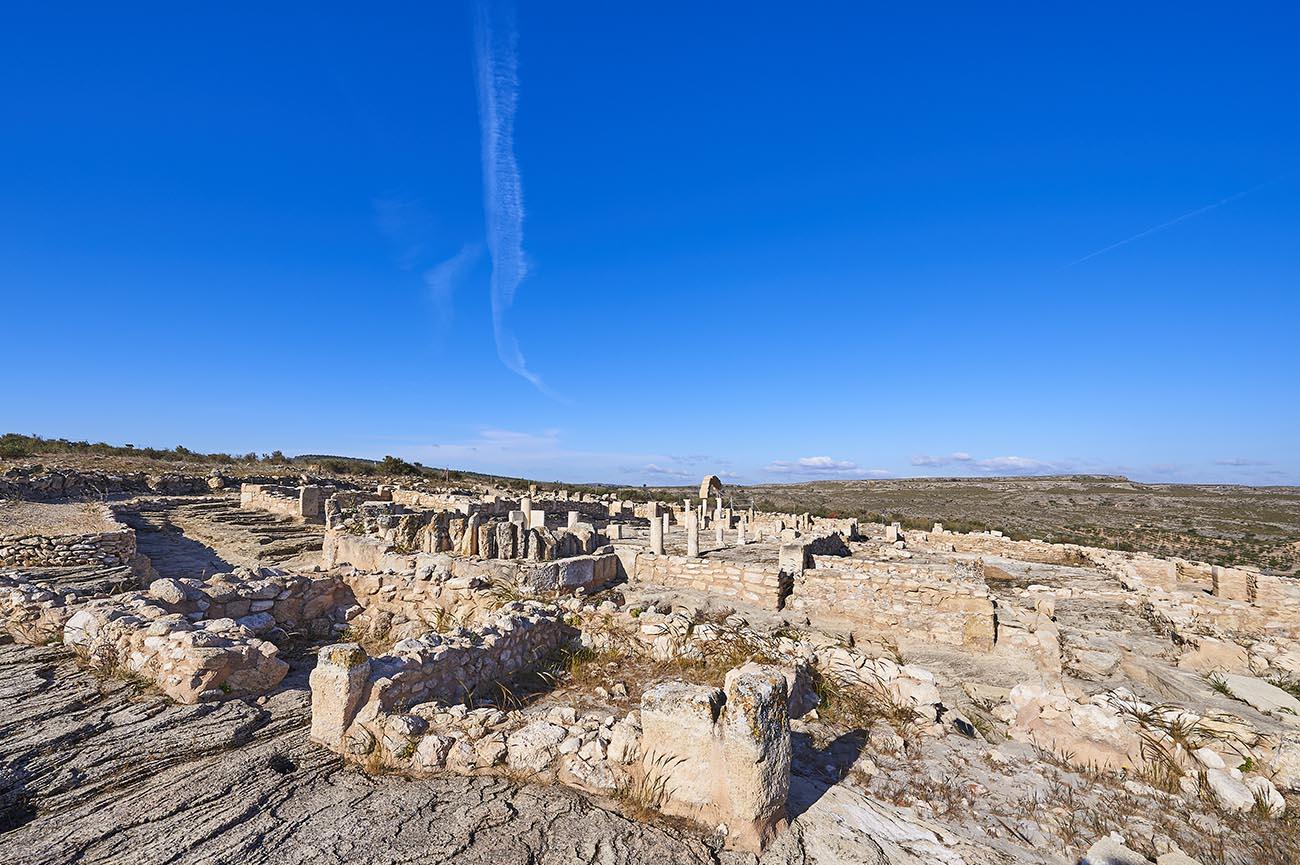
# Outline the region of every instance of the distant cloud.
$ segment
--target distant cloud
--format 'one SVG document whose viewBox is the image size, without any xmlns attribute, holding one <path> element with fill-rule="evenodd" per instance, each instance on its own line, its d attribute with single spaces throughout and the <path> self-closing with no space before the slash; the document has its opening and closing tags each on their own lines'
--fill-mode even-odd
<svg viewBox="0 0 1300 865">
<path fill-rule="evenodd" d="M 655 476 L 660 476 L 681 479 L 691 477 L 689 472 L 682 470 L 668 468 L 660 466 L 654 463 L 650 463 L 642 467 L 640 470 L 643 474 Z"/>
<path fill-rule="evenodd" d="M 834 459 L 828 456 L 812 456 L 790 461 L 777 460 L 769 463 L 764 470 L 774 474 L 815 477 L 880 477 L 889 476 L 889 472 L 879 469 L 865 469 L 851 461 Z"/>
<path fill-rule="evenodd" d="M 1271 462 L 1262 460 L 1234 457 L 1235 458 L 1220 459 L 1214 461 L 1216 465 L 1231 467 L 1261 467 L 1272 466 Z"/>
<path fill-rule="evenodd" d="M 955 452 L 947 456 L 940 456 L 920 455 L 912 457 L 911 464 L 920 467 L 930 467 L 943 466 L 955 463 L 964 463 L 973 461 L 973 457 L 969 454 L 964 452 Z"/>
<path fill-rule="evenodd" d="M 464 274 L 477 259 L 481 251 L 481 246 L 476 243 L 463 245 L 460 251 L 450 258 L 425 271 L 424 280 L 435 308 L 440 329 L 445 329 L 451 322 L 454 307 L 453 300 L 456 284 L 460 281 Z"/>
<path fill-rule="evenodd" d="M 1071 470 L 1071 464 L 1063 462 L 1051 462 L 1019 456 L 1002 456 L 984 459 L 975 459 L 970 453 L 958 451 L 945 456 L 919 455 L 911 457 L 910 464 L 917 467 L 932 468 L 951 466 L 970 472 L 976 472 L 982 474 L 1008 474 L 1025 475 L 1063 473 Z"/>
<path fill-rule="evenodd" d="M 987 459 L 971 461 L 970 465 L 979 472 L 989 474 L 1022 474 L 1026 475 L 1062 473 L 1070 468 L 1063 464 L 1016 456 L 1004 456 Z"/>
<path fill-rule="evenodd" d="M 494 334 L 499 358 L 506 367 L 527 380 L 544 393 L 554 396 L 538 375 L 529 369 L 514 333 L 506 321 L 519 286 L 528 271 L 523 243 L 524 210 L 521 179 L 514 150 L 514 119 L 518 94 L 517 49 L 518 35 L 515 28 L 513 8 L 507 4 L 483 0 L 478 5 L 476 20 L 476 60 L 484 185 L 484 206 L 487 224 L 487 244 L 492 260 L 490 295 Z M 492 8 L 498 5 L 501 21 L 493 22 Z"/>
</svg>

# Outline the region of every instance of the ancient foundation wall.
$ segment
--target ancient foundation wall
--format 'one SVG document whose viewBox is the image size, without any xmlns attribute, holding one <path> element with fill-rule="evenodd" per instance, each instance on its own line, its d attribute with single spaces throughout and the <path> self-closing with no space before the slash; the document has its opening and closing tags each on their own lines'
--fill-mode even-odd
<svg viewBox="0 0 1300 865">
<path fill-rule="evenodd" d="M 168 495 L 208 493 L 209 486 L 206 478 L 172 473 L 149 475 L 142 473 L 129 473 L 118 475 L 56 467 L 31 466 L 10 469 L 0 476 L 0 498 L 19 499 L 35 501 L 52 501 L 64 499 L 100 499 L 107 496 L 141 493 L 156 493 Z"/>
<path fill-rule="evenodd" d="M 814 556 L 814 565 L 795 580 L 790 607 L 810 613 L 840 617 L 877 629 L 898 631 L 909 636 L 983 652 L 992 651 L 996 639 L 995 608 L 978 563 L 945 564 L 868 561 L 835 557 Z"/>
<path fill-rule="evenodd" d="M 428 701 L 454 705 L 527 671 L 576 636 L 576 630 L 565 623 L 560 608 L 531 601 L 515 601 L 502 606 L 494 623 L 477 630 L 460 630 L 399 641 L 388 654 L 370 659 L 357 644 L 338 644 L 322 648 L 310 680 L 312 691 L 312 739 L 339 750 L 346 734 L 361 735 L 360 731 L 350 731 L 354 724 L 369 728 L 372 736 L 380 732 L 389 716 Z"/>
<path fill-rule="evenodd" d="M 987 533 L 929 532 L 916 532 L 908 531 L 903 533 L 909 547 L 995 556 L 1034 563 L 1065 565 L 1087 566 L 1095 563 L 1086 548 L 1070 544 L 1053 544 L 1040 541 L 1018 541 Z"/>
<path fill-rule="evenodd" d="M 314 485 L 292 486 L 243 483 L 240 492 L 240 508 L 263 511 L 311 523 L 322 523 L 325 518 L 325 501 L 335 492 L 333 488 Z"/>
<path fill-rule="evenodd" d="M 647 584 L 691 589 L 760 605 L 770 609 L 781 609 L 790 590 L 791 578 L 777 564 L 731 561 L 723 558 L 658 555 L 647 551 L 633 552 L 624 547 L 623 560 L 625 566 L 633 559 L 628 577 Z"/>
<path fill-rule="evenodd" d="M 134 530 L 119 525 L 110 515 L 106 515 L 106 522 L 120 527 L 92 533 L 59 536 L 25 535 L 0 535 L 0 566 L 31 567 L 112 566 L 132 563 L 136 553 L 136 539 Z"/>
</svg>

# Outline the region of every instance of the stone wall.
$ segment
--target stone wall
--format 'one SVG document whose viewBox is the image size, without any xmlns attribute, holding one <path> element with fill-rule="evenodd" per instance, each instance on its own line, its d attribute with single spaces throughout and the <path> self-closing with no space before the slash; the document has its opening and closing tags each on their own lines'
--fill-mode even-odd
<svg viewBox="0 0 1300 865">
<path fill-rule="evenodd" d="M 998 533 L 919 532 L 907 530 L 903 535 L 909 548 L 925 550 L 946 551 L 994 556 L 1028 562 L 1072 566 L 1088 566 L 1094 563 L 1088 548 L 1070 544 L 1054 544 L 1036 540 L 1018 541 L 1007 538 Z"/>
<path fill-rule="evenodd" d="M 155 493 L 169 495 L 207 493 L 209 489 L 207 478 L 173 473 L 149 475 L 144 473 L 109 474 L 68 468 L 35 465 L 8 469 L 0 478 L 0 498 L 20 499 L 35 501 L 52 501 L 64 499 L 101 499 L 105 497 L 126 494 Z"/>
<path fill-rule="evenodd" d="M 243 483 L 240 492 L 240 508 L 263 511 L 315 524 L 325 522 L 325 500 L 336 491 L 332 488 L 315 485 L 292 486 Z"/>
<path fill-rule="evenodd" d="M 422 703 L 455 704 L 524 673 L 576 636 L 578 631 L 566 624 L 560 608 L 532 601 L 513 601 L 501 607 L 494 623 L 477 630 L 458 629 L 447 634 L 429 633 L 422 637 L 400 640 L 387 654 L 371 659 L 356 643 L 323 647 L 310 680 L 312 692 L 312 739 L 339 750 L 345 750 L 345 736 L 360 737 L 379 735 L 389 717 Z"/>
<path fill-rule="evenodd" d="M 618 559 L 611 553 L 581 556 L 544 563 L 469 559 L 443 554 L 422 554 L 406 555 L 386 554 L 385 563 L 396 566 L 390 569 L 355 570 L 342 577 L 365 612 L 368 622 L 382 631 L 422 633 L 447 621 L 450 613 L 454 619 L 464 621 L 474 616 L 485 600 L 485 592 L 495 587 L 509 587 L 528 594 L 570 593 L 578 589 L 592 590 L 613 581 L 618 576 Z"/>
<path fill-rule="evenodd" d="M 658 586 L 685 588 L 759 605 L 771 609 L 781 609 L 790 590 L 792 578 L 775 563 L 743 562 L 723 558 L 658 555 L 638 548 L 616 546 L 630 579 Z"/>
<path fill-rule="evenodd" d="M 93 533 L 57 536 L 25 535 L 0 535 L 0 566 L 32 567 L 113 566 L 132 563 L 136 554 L 136 539 L 134 530 L 119 525 L 105 509 L 105 519 L 108 524 L 119 527 Z"/>
<path fill-rule="evenodd" d="M 893 631 L 913 637 L 988 653 L 996 641 L 995 607 L 978 562 L 947 564 L 900 561 L 885 562 L 836 557 L 814 556 L 814 568 L 806 569 L 795 582 L 789 606 L 813 614 L 843 618 L 876 629 Z"/>
</svg>

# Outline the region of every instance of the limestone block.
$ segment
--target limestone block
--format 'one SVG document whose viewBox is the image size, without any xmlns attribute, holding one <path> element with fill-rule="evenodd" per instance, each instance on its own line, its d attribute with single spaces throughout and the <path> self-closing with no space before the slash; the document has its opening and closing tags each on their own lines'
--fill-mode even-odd
<svg viewBox="0 0 1300 865">
<path fill-rule="evenodd" d="M 791 749 L 785 676 L 780 668 L 747 665 L 728 672 L 725 681 L 726 704 L 721 718 L 722 746 L 729 795 L 728 846 L 760 852 L 786 824 L 786 804 L 789 794 Z"/>
<path fill-rule="evenodd" d="M 312 720 L 310 738 L 338 751 L 342 745 L 343 737 L 361 703 L 371 668 L 370 660 L 363 649 L 355 642 L 323 646 L 318 653 L 318 663 L 308 678 L 312 696 Z"/>
<path fill-rule="evenodd" d="M 1249 578 L 1246 571 L 1239 569 L 1216 566 L 1211 567 L 1213 594 L 1218 597 L 1227 600 L 1250 601 L 1249 587 Z"/>
</svg>

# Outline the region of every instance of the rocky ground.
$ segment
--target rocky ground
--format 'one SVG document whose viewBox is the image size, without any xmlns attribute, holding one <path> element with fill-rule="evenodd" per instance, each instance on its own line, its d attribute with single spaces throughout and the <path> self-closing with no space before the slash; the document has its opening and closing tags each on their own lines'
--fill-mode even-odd
<svg viewBox="0 0 1300 865">
<path fill-rule="evenodd" d="M 717 854 L 699 838 L 667 827 L 647 826 L 602 809 L 563 787 L 530 787 L 495 778 L 444 777 L 416 781 L 395 777 L 373 777 L 345 768 L 335 755 L 308 742 L 309 699 L 302 671 L 266 699 L 183 707 L 124 682 L 103 683 L 77 666 L 65 649 L 0 645 L 0 860 L 13 865 L 68 863 L 158 863 L 184 861 L 223 863 L 574 862 L 717 861 Z"/>
</svg>

